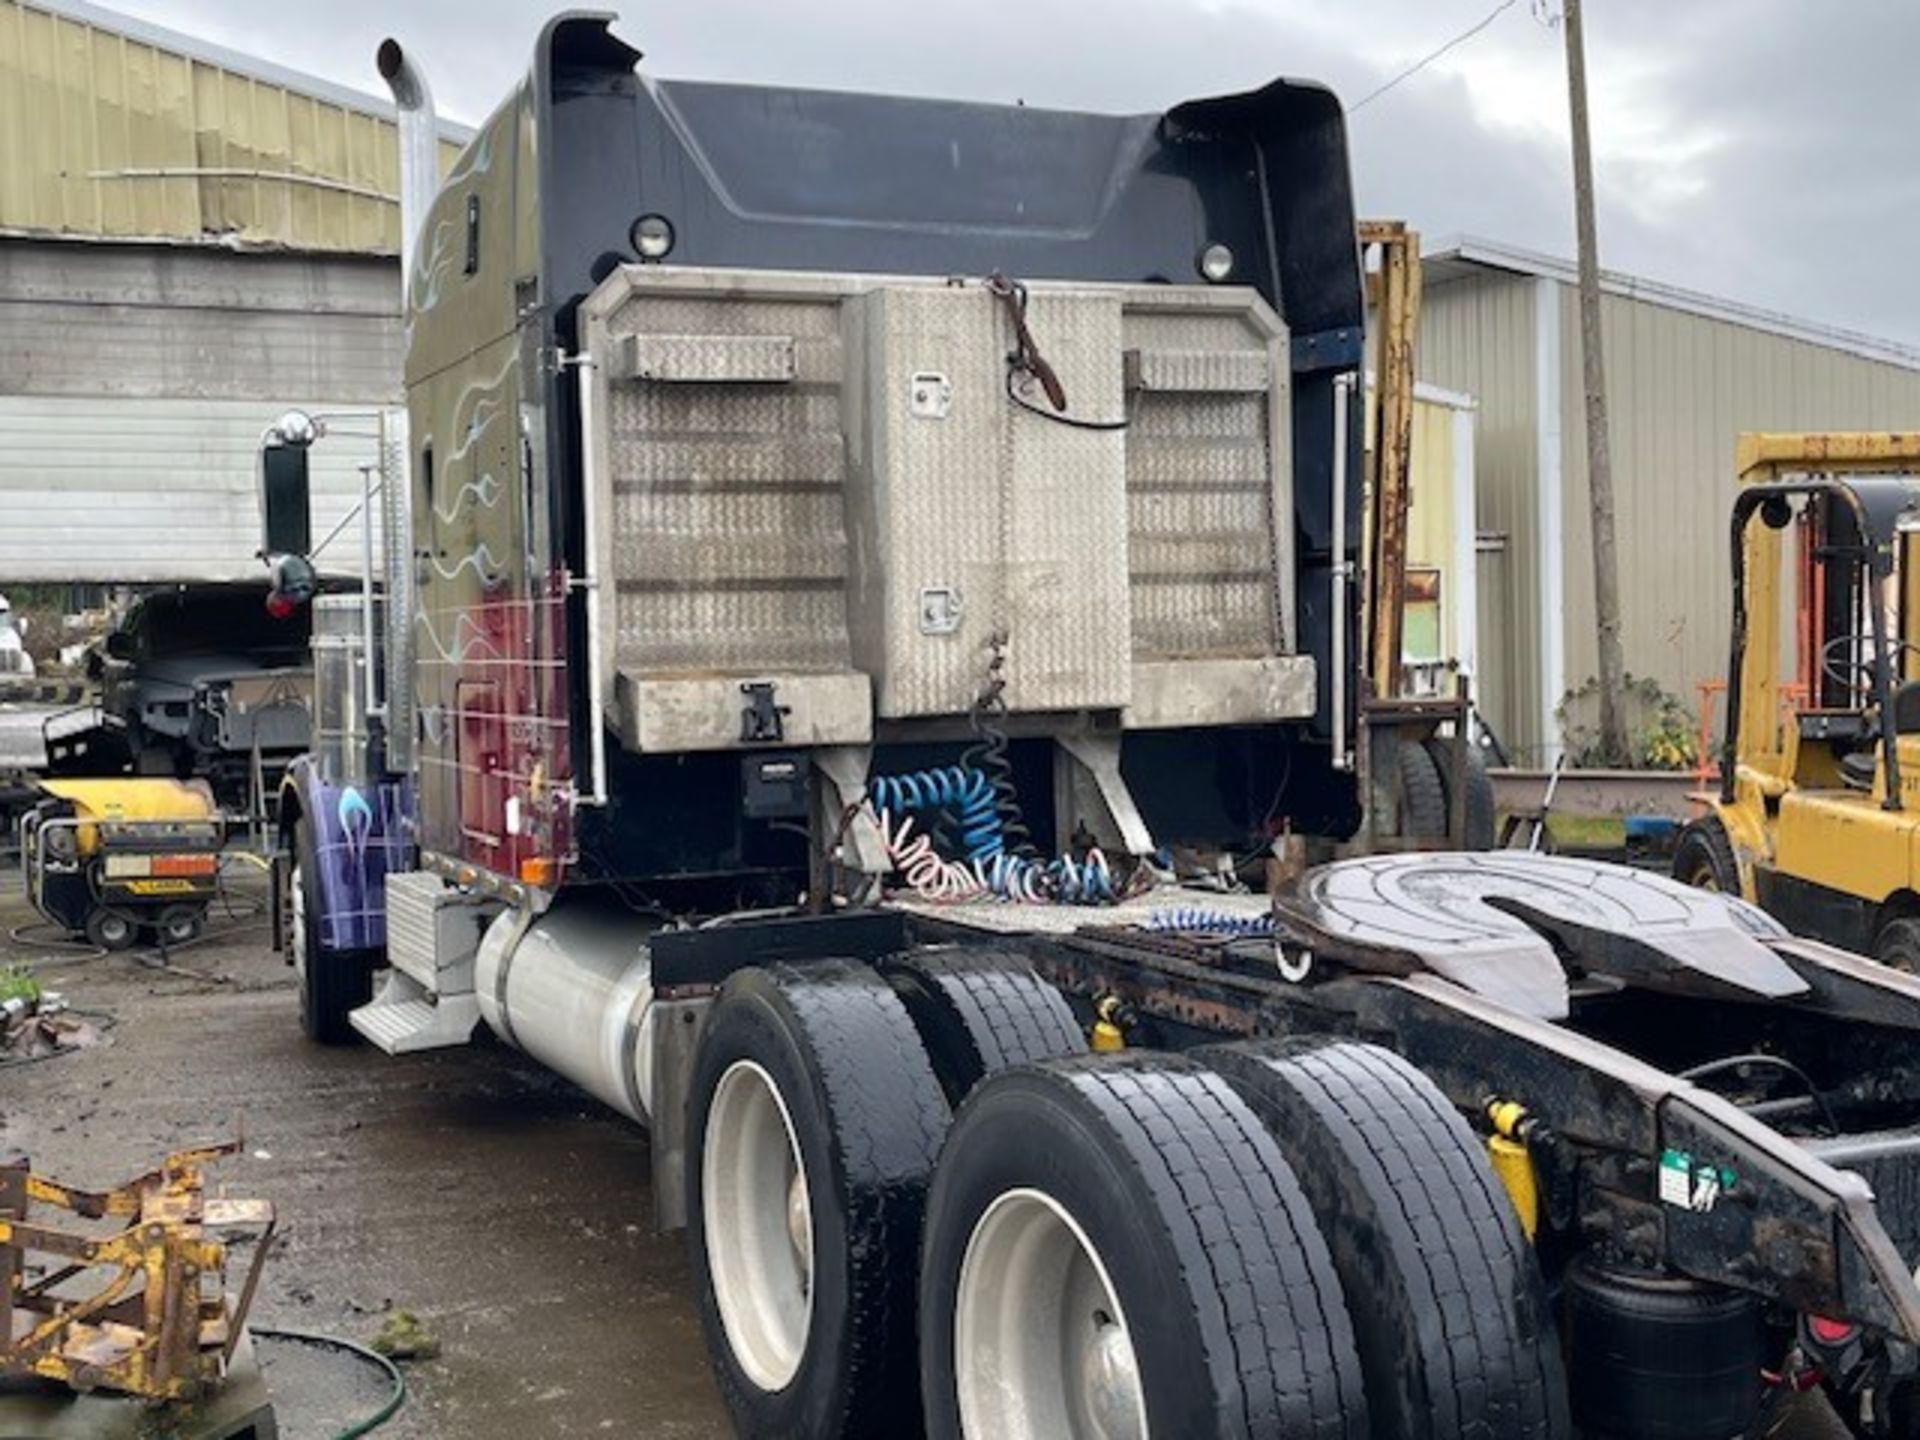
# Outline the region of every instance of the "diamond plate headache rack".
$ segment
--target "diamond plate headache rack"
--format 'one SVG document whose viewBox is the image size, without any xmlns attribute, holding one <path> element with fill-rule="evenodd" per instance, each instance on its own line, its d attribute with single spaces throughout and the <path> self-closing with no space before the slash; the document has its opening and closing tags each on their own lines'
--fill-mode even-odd
<svg viewBox="0 0 1920 1440">
<path fill-rule="evenodd" d="M 76 1390 L 108 1389 L 156 1401 L 194 1398 L 223 1379 L 252 1301 L 276 1225 L 270 1202 L 205 1197 L 203 1167 L 240 1150 L 240 1140 L 171 1153 L 159 1167 L 113 1189 L 95 1192 L 66 1186 L 33 1172 L 26 1158 L 0 1159 L 0 1282 L 8 1299 L 0 1335 L 0 1376 L 33 1376 L 66 1384 Z M 251 1235 L 254 1251 L 237 1297 L 227 1293 L 228 1235 Z M 63 1229 L 41 1221 L 40 1211 L 60 1212 L 86 1224 Z"/>
</svg>

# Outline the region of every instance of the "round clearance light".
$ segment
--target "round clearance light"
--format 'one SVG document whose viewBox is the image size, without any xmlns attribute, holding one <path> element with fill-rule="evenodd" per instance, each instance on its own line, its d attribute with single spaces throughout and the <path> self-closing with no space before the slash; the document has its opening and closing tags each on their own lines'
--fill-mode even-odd
<svg viewBox="0 0 1920 1440">
<path fill-rule="evenodd" d="M 1229 246 L 1216 242 L 1206 246 L 1199 255 L 1198 267 L 1201 274 L 1209 283 L 1221 283 L 1228 279 L 1233 272 L 1235 258 Z"/>
<path fill-rule="evenodd" d="M 649 213 L 636 219 L 631 227 L 630 238 L 634 249 L 643 261 L 658 261 L 664 259 L 672 249 L 675 242 L 675 233 L 671 222 L 662 215 Z"/>
</svg>

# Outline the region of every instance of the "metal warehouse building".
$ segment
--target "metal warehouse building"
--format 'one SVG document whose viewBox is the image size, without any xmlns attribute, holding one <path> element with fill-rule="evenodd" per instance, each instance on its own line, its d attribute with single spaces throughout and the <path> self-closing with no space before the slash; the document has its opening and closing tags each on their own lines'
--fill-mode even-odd
<svg viewBox="0 0 1920 1440">
<path fill-rule="evenodd" d="M 1653 678 L 1695 707 L 1698 684 L 1725 672 L 1730 618 L 1728 531 L 1736 436 L 1746 430 L 1914 429 L 1920 426 L 1920 350 L 1630 277 L 1604 275 L 1602 321 L 1608 375 L 1626 659 L 1630 672 Z M 1483 710 L 1517 763 L 1548 763 L 1558 751 L 1557 704 L 1596 670 L 1578 302 L 1571 264 L 1475 239 L 1446 243 L 1426 256 L 1417 371 L 1422 379 L 1476 397 L 1477 687 Z"/>
<path fill-rule="evenodd" d="M 370 97 L 73 0 L 0 0 L 0 500 L 0 586 L 13 581 L 149 581 L 259 576 L 255 455 L 263 427 L 290 405 L 323 412 L 397 403 L 404 341 L 399 313 L 397 143 L 390 106 Z M 316 535 L 324 535 L 360 496 L 359 450 L 346 444 L 315 451 Z M 449 163 L 468 132 L 445 126 L 443 159 Z M 351 527 L 334 545 L 350 557 L 358 539 Z"/>
</svg>

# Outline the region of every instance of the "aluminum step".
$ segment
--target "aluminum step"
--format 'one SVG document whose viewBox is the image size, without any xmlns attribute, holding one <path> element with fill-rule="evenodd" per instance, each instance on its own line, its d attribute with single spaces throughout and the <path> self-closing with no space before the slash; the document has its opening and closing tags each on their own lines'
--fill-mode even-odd
<svg viewBox="0 0 1920 1440">
<path fill-rule="evenodd" d="M 471 993 L 431 999 L 405 976 L 390 972 L 388 982 L 376 1000 L 351 1012 L 349 1020 L 354 1029 L 382 1051 L 394 1055 L 467 1044 L 481 1017 L 477 999 Z"/>
</svg>

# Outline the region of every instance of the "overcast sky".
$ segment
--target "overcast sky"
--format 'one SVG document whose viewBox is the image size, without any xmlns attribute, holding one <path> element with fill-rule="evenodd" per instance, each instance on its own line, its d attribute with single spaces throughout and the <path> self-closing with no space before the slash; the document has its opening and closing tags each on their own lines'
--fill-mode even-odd
<svg viewBox="0 0 1920 1440">
<path fill-rule="evenodd" d="M 1609 267 L 1920 345 L 1920 166 L 1914 154 L 1920 3 L 1901 0 L 1587 0 L 1602 260 Z M 1324 80 L 1350 104 L 1487 16 L 1498 0 L 977 0 L 941 7 L 890 0 L 651 0 L 630 6 L 620 31 L 661 75 L 946 96 L 1128 112 L 1159 110 L 1188 97 L 1249 87 L 1278 74 Z M 1353 162 L 1362 213 L 1409 219 L 1431 239 L 1462 232 L 1571 256 L 1572 216 L 1561 31 L 1545 22 L 1560 0 L 1512 0 L 1486 29 L 1351 116 Z M 380 89 L 370 58 L 380 37 L 394 32 L 423 59 L 444 113 L 478 121 L 523 73 L 537 29 L 553 7 L 535 0 L 338 0 L 310 8 L 236 0 L 107 0 L 118 9 L 363 89 Z"/>
</svg>

